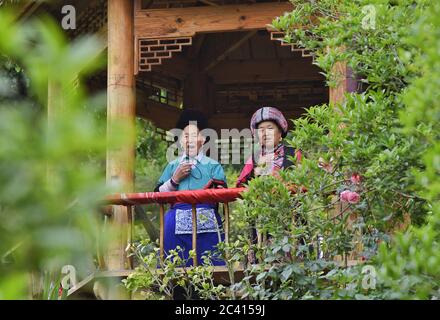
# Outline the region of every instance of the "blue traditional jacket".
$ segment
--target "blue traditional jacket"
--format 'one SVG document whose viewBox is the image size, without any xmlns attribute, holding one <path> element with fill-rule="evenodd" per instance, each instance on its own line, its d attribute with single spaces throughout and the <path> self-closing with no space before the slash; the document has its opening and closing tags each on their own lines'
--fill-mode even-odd
<svg viewBox="0 0 440 320">
<path fill-rule="evenodd" d="M 171 178 L 178 167 L 182 162 L 189 161 L 193 164 L 192 166 L 191 173 L 185 178 L 181 180 L 177 189 L 178 191 L 187 190 L 194 190 L 203 189 L 211 179 L 221 180 L 226 183 L 226 178 L 222 166 L 216 161 L 208 157 L 201 152 L 196 158 L 189 158 L 185 155 L 169 163 L 164 170 L 158 182 L 156 189 Z"/>
</svg>

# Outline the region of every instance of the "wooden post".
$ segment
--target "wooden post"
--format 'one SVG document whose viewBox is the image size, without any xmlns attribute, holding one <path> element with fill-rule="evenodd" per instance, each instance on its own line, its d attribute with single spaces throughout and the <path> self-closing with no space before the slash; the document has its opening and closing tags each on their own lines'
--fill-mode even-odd
<svg viewBox="0 0 440 320">
<path fill-rule="evenodd" d="M 47 121 L 48 129 L 51 130 L 54 123 L 55 123 L 57 116 L 61 111 L 63 107 L 63 96 L 61 84 L 59 82 L 52 79 L 48 79 L 48 84 L 47 107 Z M 49 185 L 53 183 L 53 169 L 48 164 L 47 169 L 47 180 Z"/>
<path fill-rule="evenodd" d="M 133 0 L 108 0 L 108 71 L 107 94 L 107 136 L 110 140 L 117 128 L 123 127 L 126 135 L 123 145 L 116 147 L 110 146 L 107 151 L 106 179 L 108 185 L 117 186 L 118 192 L 132 192 L 134 187 L 135 131 L 135 99 L 134 56 L 134 33 Z M 118 233 L 112 237 L 114 241 L 110 245 L 107 264 L 108 270 L 121 270 L 127 267 L 127 259 L 125 249 L 127 245 L 127 234 L 129 226 L 128 208 L 124 206 L 115 206 L 113 212 L 113 225 Z"/>
<path fill-rule="evenodd" d="M 63 104 L 63 100 L 62 89 L 60 83 L 49 78 L 47 84 L 48 88 L 47 95 L 47 127 L 50 131 L 53 125 L 56 121 L 57 113 L 58 115 Z M 39 294 L 43 291 L 42 281 L 43 275 L 39 272 L 33 270 L 29 272 L 28 287 L 29 299 L 32 300 Z M 48 162 L 46 165 L 46 174 L 47 184 L 49 185 L 53 184 L 54 176 L 53 168 Z"/>
<path fill-rule="evenodd" d="M 332 70 L 333 76 L 337 78 L 337 83 L 336 87 L 330 88 L 329 93 L 329 100 L 330 104 L 334 106 L 337 104 L 344 102 L 344 97 L 345 93 L 350 92 L 355 92 L 357 89 L 357 82 L 350 67 L 349 68 L 345 62 L 336 62 Z"/>
<path fill-rule="evenodd" d="M 160 258 L 163 263 L 164 260 L 164 204 L 160 204 Z"/>
<path fill-rule="evenodd" d="M 128 220 L 128 224 L 129 230 L 127 242 L 130 247 L 130 251 L 132 250 L 132 246 L 134 237 L 133 235 L 134 227 L 134 213 L 133 206 L 129 205 L 131 206 L 127 206 Z M 129 269 L 133 269 L 134 267 L 134 260 L 133 255 L 130 255 L 130 257 L 128 257 L 128 263 Z"/>
<path fill-rule="evenodd" d="M 336 78 L 337 85 L 329 90 L 329 101 L 330 105 L 338 112 L 338 105 L 343 103 L 345 100 L 345 94 L 349 92 L 353 92 L 357 91 L 357 82 L 355 77 L 350 67 L 348 67 L 346 62 L 336 62 L 332 70 L 332 76 Z M 333 217 L 339 216 L 341 221 L 343 220 L 343 216 L 340 216 L 347 207 L 349 205 L 340 202 L 339 205 L 336 205 L 332 213 Z M 347 228 L 352 230 L 352 225 L 357 216 L 355 213 L 349 216 L 355 218 L 351 219 L 347 219 Z M 336 256 L 335 259 L 337 261 L 343 261 L 346 266 L 348 257 L 346 253 L 344 256 Z M 357 254 L 362 250 L 356 249 L 350 253 L 350 259 L 355 259 Z M 332 201 L 336 201 L 339 195 L 335 195 Z M 346 125 L 342 124 L 341 123 L 341 127 Z M 345 50 L 342 47 L 341 50 Z M 361 236 L 358 233 L 357 236 Z M 319 242 L 319 238 L 317 241 Z"/>
<path fill-rule="evenodd" d="M 227 202 L 223 204 L 224 215 L 225 221 L 225 242 L 228 243 L 229 243 L 229 205 Z"/>
<path fill-rule="evenodd" d="M 197 266 L 198 265 L 197 248 L 197 218 L 196 205 L 193 204 L 192 207 L 192 224 L 193 228 L 192 233 L 192 248 L 195 252 L 195 256 L 193 260 L 193 266 Z"/>
<path fill-rule="evenodd" d="M 134 8 L 135 12 L 136 12 L 142 9 L 142 0 L 134 0 Z"/>
</svg>

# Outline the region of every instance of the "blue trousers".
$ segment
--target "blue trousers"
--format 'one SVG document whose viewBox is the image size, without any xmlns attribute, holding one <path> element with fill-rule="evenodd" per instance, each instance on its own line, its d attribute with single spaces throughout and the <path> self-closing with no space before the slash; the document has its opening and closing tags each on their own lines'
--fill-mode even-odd
<svg viewBox="0 0 440 320">
<path fill-rule="evenodd" d="M 179 226 L 183 225 L 186 226 L 188 232 L 192 230 L 192 217 L 187 214 L 183 219 L 181 214 L 179 215 L 177 211 L 187 211 L 192 209 L 192 205 L 179 203 L 172 206 L 170 210 L 167 211 L 164 218 L 164 254 L 168 255 L 169 250 L 175 249 L 179 245 L 183 250 L 181 257 L 186 260 L 189 256 L 189 251 L 192 250 L 192 234 L 177 234 L 175 230 L 185 228 Z M 207 255 L 207 251 L 211 251 L 211 263 L 216 266 L 225 265 L 224 261 L 218 257 L 216 246 L 219 242 L 219 233 L 216 231 L 198 233 L 204 229 L 199 230 L 199 217 L 198 219 L 197 248 L 197 255 L 198 265 L 203 265 L 202 255 Z M 224 242 L 224 235 L 221 218 L 217 211 L 216 206 L 211 204 L 198 204 L 195 208 L 210 209 L 214 210 L 215 218 L 217 221 L 217 228 L 220 232 L 220 240 Z M 192 259 L 188 259 L 186 266 L 191 266 L 193 263 Z M 176 221 L 177 219 L 178 228 L 176 228 Z"/>
</svg>

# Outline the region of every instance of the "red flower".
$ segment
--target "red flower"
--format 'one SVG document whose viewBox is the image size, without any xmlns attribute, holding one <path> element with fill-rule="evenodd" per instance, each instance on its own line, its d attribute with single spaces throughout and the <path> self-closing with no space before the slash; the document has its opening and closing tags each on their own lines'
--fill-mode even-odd
<svg viewBox="0 0 440 320">
<path fill-rule="evenodd" d="M 341 201 L 346 202 L 353 204 L 358 203 L 360 200 L 360 196 L 357 192 L 353 192 L 349 190 L 344 190 L 346 191 L 341 192 L 340 197 Z"/>
<path fill-rule="evenodd" d="M 296 154 L 296 158 L 297 162 L 301 162 L 302 158 L 302 154 L 301 150 L 297 150 Z"/>
<path fill-rule="evenodd" d="M 354 184 L 360 184 L 361 180 L 361 176 L 357 173 L 355 173 L 350 177 L 350 181 Z"/>
</svg>

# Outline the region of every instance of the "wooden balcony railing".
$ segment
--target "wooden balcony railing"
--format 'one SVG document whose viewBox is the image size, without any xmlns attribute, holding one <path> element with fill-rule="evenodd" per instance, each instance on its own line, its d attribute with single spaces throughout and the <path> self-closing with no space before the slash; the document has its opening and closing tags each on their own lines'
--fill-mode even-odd
<svg viewBox="0 0 440 320">
<path fill-rule="evenodd" d="M 164 224 L 165 204 L 186 203 L 192 205 L 192 248 L 196 253 L 196 255 L 193 261 L 193 265 L 197 266 L 197 216 L 196 205 L 200 203 L 223 203 L 224 224 L 225 242 L 229 242 L 229 203 L 235 201 L 246 188 L 232 188 L 230 189 L 216 189 L 194 190 L 167 192 L 124 193 L 109 195 L 105 201 L 109 205 L 122 205 L 128 208 L 127 212 L 132 213 L 132 206 L 148 204 L 158 204 L 160 208 L 160 258 L 164 260 Z M 129 217 L 129 221 L 134 220 Z M 130 228 L 134 227 L 130 223 Z M 130 229 L 130 234 L 132 233 Z"/>
</svg>

